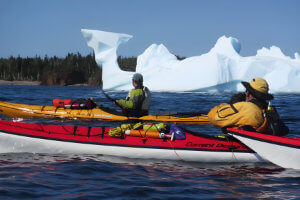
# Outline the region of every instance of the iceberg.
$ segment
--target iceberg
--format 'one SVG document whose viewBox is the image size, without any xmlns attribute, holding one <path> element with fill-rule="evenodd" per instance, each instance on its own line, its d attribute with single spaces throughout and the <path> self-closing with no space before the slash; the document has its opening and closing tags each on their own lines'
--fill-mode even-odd
<svg viewBox="0 0 300 200">
<path fill-rule="evenodd" d="M 213 48 L 207 53 L 197 56 L 190 57 L 183 60 L 179 60 L 162 44 L 151 44 L 137 59 L 136 71 L 144 75 L 144 84 L 152 91 L 185 92 L 229 91 L 240 91 L 244 90 L 239 81 L 250 81 L 256 77 L 261 77 L 267 80 L 270 86 L 270 92 L 300 92 L 299 81 L 300 83 L 300 56 L 296 51 L 294 59 L 284 55 L 278 47 L 274 46 L 258 50 L 256 55 L 244 57 L 239 54 L 241 49 L 241 44 L 237 38 L 222 36 L 217 41 Z M 88 45 L 94 50 L 96 62 L 102 69 L 103 90 L 129 90 L 133 87 L 131 79 L 134 72 L 123 71 L 119 67 L 117 61 L 117 49 L 119 45 L 128 41 L 132 36 L 127 34 L 107 32 L 98 30 L 94 30 L 82 29 L 81 31 Z"/>
</svg>

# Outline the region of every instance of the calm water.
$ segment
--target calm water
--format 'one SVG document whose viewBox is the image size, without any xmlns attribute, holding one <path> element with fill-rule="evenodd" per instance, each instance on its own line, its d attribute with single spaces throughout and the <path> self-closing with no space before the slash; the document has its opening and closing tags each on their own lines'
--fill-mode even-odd
<svg viewBox="0 0 300 200">
<path fill-rule="evenodd" d="M 19 153 L 15 154 L 0 154 L 0 199 L 184 199 L 300 199 L 300 171 L 283 169 L 271 164 L 211 164 L 161 161 L 137 160 L 99 155 L 51 155 Z M 97 102 L 109 107 L 114 108 L 113 104 L 107 100 L 97 87 L 55 87 L 33 86 L 0 86 L 0 101 L 42 105 L 51 105 L 51 100 L 55 98 L 82 98 L 93 97 Z M 206 112 L 215 105 L 228 100 L 232 94 L 228 93 L 215 94 L 209 93 L 153 93 L 151 109 L 152 113 L 158 112 L 162 113 L 173 112 L 196 112 L 201 111 Z M 276 94 L 273 104 L 277 106 L 282 117 L 291 130 L 290 136 L 300 137 L 300 94 Z M 26 119 L 25 122 L 32 122 L 58 124 L 100 125 L 117 126 L 121 123 L 114 122 L 59 120 L 55 119 Z M 208 125 L 183 125 L 187 128 L 207 134 L 220 134 L 219 129 Z M 113 97 L 118 98 L 124 97 L 126 92 L 108 94 Z M 11 119 L 4 116 L 0 115 L 0 119 Z"/>
</svg>

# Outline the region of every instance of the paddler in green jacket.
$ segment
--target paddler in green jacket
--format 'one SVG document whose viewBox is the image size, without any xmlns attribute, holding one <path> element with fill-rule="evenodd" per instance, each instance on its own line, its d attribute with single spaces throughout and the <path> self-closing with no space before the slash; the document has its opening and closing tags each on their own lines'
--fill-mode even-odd
<svg viewBox="0 0 300 200">
<path fill-rule="evenodd" d="M 142 117 L 140 116 L 148 115 L 148 111 L 150 106 L 151 98 L 151 93 L 149 89 L 147 87 L 143 86 L 143 78 L 142 74 L 138 73 L 135 73 L 132 78 L 132 83 L 134 87 L 128 94 L 128 95 L 124 101 L 124 99 L 118 100 L 115 101 L 115 104 L 121 107 L 124 114 L 131 116 Z"/>
<path fill-rule="evenodd" d="M 254 78 L 250 83 L 246 82 L 242 82 L 243 86 L 247 89 L 245 93 L 240 93 L 233 95 L 229 103 L 224 103 L 220 105 L 213 108 L 208 114 L 209 121 L 214 125 L 221 127 L 227 128 L 228 127 L 242 129 L 250 131 L 255 131 L 268 134 L 277 135 L 285 135 L 288 133 L 288 129 L 281 120 L 277 112 L 275 114 L 277 118 L 276 124 L 272 124 L 268 117 L 270 112 L 267 112 L 269 108 L 268 105 L 267 100 L 273 100 L 273 95 L 269 94 L 269 86 L 267 82 L 262 78 Z M 270 126 L 274 126 L 277 125 L 275 132 L 271 130 Z M 268 114 L 266 117 L 266 112 Z"/>
</svg>

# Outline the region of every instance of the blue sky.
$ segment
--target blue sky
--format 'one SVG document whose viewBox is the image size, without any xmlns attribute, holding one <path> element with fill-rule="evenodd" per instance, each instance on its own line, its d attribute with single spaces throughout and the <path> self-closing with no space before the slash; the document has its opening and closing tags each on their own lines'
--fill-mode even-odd
<svg viewBox="0 0 300 200">
<path fill-rule="evenodd" d="M 0 57 L 19 56 L 23 57 L 46 56 L 50 57 L 55 55 L 59 57 L 65 57 L 68 52 L 74 53 L 79 52 L 83 55 L 91 53 L 92 49 L 87 46 L 80 32 L 81 28 L 91 29 L 130 34 L 134 36 L 129 42 L 119 47 L 118 54 L 124 56 L 138 56 L 149 46 L 154 43 L 163 43 L 173 54 L 187 57 L 200 55 L 209 51 L 222 35 L 236 37 L 242 44 L 241 55 L 250 56 L 255 55 L 257 50 L 263 47 L 269 47 L 273 45 L 280 47 L 284 54 L 293 57 L 295 52 L 300 52 L 300 0 L 253 0 L 249 1 L 233 0 L 153 0 L 149 1 L 143 0 L 83 0 L 0 0 Z"/>
</svg>

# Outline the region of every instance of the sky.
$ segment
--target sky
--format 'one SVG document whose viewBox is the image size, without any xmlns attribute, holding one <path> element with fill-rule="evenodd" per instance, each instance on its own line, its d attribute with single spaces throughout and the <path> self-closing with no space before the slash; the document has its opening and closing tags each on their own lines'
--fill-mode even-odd
<svg viewBox="0 0 300 200">
<path fill-rule="evenodd" d="M 140 55 L 153 43 L 165 45 L 171 53 L 184 57 L 197 56 L 208 52 L 214 45 L 219 37 L 224 35 L 237 38 L 241 43 L 242 48 L 240 54 L 244 56 L 255 56 L 257 50 L 265 47 L 276 46 L 280 48 L 285 55 L 293 57 L 295 52 L 300 53 L 300 0 L 253 0 L 249 1 L 237 0 L 153 0 L 149 1 L 143 0 L 0 0 L 0 58 L 6 58 L 10 56 L 33 57 L 37 56 L 64 57 L 69 53 L 78 53 L 85 55 L 92 53 L 92 49 L 88 47 L 81 33 L 82 28 L 129 34 L 135 36 L 125 44 L 122 44 L 118 50 L 118 55 L 127 57 Z"/>
</svg>

